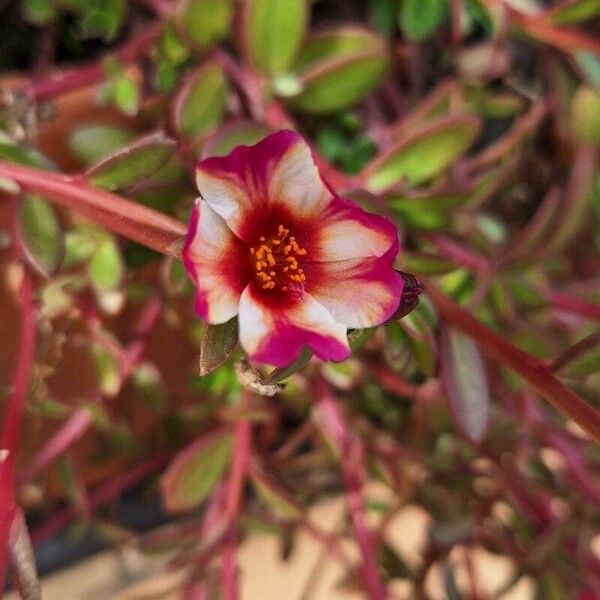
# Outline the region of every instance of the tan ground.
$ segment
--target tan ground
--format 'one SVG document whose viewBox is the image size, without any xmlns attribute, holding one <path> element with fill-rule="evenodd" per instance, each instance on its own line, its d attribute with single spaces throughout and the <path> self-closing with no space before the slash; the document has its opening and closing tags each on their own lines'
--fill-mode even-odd
<svg viewBox="0 0 600 600">
<path fill-rule="evenodd" d="M 362 593 L 344 592 L 334 589 L 343 574 L 342 567 L 329 559 L 318 543 L 307 533 L 301 533 L 289 562 L 283 562 L 279 557 L 279 542 L 272 536 L 252 536 L 243 543 L 239 553 L 241 580 L 242 600 L 360 600 L 365 597 Z M 160 573 L 161 567 L 130 548 L 115 552 L 107 552 L 84 561 L 76 566 L 46 578 L 43 583 L 44 600 L 178 600 L 182 597 L 176 591 L 185 574 L 181 572 Z M 409 566 L 418 564 L 428 518 L 419 508 L 409 506 L 396 517 L 390 527 L 389 541 L 399 552 Z M 499 589 L 512 573 L 511 562 L 480 550 L 474 554 L 481 593 L 486 597 Z M 343 517 L 344 503 L 341 499 L 322 503 L 312 511 L 312 520 L 325 530 L 333 530 Z M 534 597 L 533 582 L 524 578 L 507 594 L 502 596 L 502 600 L 530 600 Z M 440 574 L 433 569 L 426 584 L 433 600 L 444 600 L 446 596 L 440 583 Z M 457 565 L 458 586 L 467 591 L 462 548 L 456 547 L 450 558 Z M 399 580 L 390 586 L 391 597 L 401 600 L 411 600 L 411 590 L 407 584 Z M 17 600 L 10 594 L 8 600 Z"/>
</svg>

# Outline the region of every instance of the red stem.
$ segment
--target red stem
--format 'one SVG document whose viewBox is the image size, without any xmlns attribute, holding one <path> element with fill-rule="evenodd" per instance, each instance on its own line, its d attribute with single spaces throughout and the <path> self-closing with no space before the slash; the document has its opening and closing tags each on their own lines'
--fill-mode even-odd
<svg viewBox="0 0 600 600">
<path fill-rule="evenodd" d="M 92 510 L 117 498 L 125 491 L 131 488 L 153 473 L 161 469 L 169 461 L 169 456 L 165 454 L 159 454 L 144 461 L 133 467 L 130 471 L 115 477 L 89 495 L 89 509 Z M 57 512 L 33 532 L 31 536 L 34 543 L 38 543 L 50 537 L 68 525 L 77 518 L 79 513 L 75 509 L 70 507 Z"/>
<path fill-rule="evenodd" d="M 600 304 L 588 302 L 559 292 L 550 292 L 549 296 L 550 304 L 552 308 L 575 314 L 581 317 L 597 321 L 600 321 Z"/>
<path fill-rule="evenodd" d="M 7 561 L 8 543 L 12 523 L 16 508 L 14 490 L 15 456 L 21 432 L 22 421 L 26 403 L 30 376 L 35 354 L 36 338 L 36 323 L 30 274 L 23 268 L 18 295 L 21 314 L 20 338 L 11 396 L 6 409 L 0 441 L 0 449 L 6 454 L 4 458 L 0 457 L 0 594 L 4 588 L 4 580 Z M 20 255 L 20 248 L 15 248 L 15 254 Z"/>
<path fill-rule="evenodd" d="M 325 382 L 321 379 L 317 384 L 316 396 L 318 405 L 321 411 L 321 422 L 339 452 L 343 480 L 346 492 L 347 500 L 356 539 L 362 558 L 362 569 L 365 586 L 370 598 L 374 600 L 385 600 L 387 596 L 386 588 L 381 580 L 376 560 L 374 544 L 367 523 L 361 491 L 361 474 L 364 470 L 364 462 L 363 449 L 360 441 L 351 431 L 336 400 Z"/>
<path fill-rule="evenodd" d="M 76 67 L 62 71 L 45 79 L 32 82 L 23 92 L 34 101 L 44 101 L 67 92 L 100 82 L 106 77 L 106 72 L 101 62 L 97 62 L 92 64 Z M 156 23 L 149 27 L 145 31 L 124 45 L 114 53 L 113 57 L 120 62 L 125 63 L 132 62 L 149 49 L 161 32 L 163 27 L 163 23 Z"/>
<path fill-rule="evenodd" d="M 442 319 L 475 340 L 483 352 L 489 357 L 500 362 L 520 375 L 543 397 L 556 408 L 569 417 L 597 441 L 600 441 L 600 413 L 552 375 L 551 371 L 540 361 L 515 346 L 490 329 L 443 294 L 429 281 L 426 285 L 427 295 L 435 306 Z"/>
<path fill-rule="evenodd" d="M 223 596 L 224 600 L 236 600 L 238 596 L 238 591 L 236 567 L 236 549 L 238 533 L 238 527 L 242 501 L 244 484 L 248 468 L 251 450 L 251 424 L 247 419 L 237 421 L 234 438 L 234 446 L 232 463 L 228 481 L 225 502 L 225 511 L 229 520 L 228 529 L 225 539 L 223 553 L 222 574 Z"/>
<path fill-rule="evenodd" d="M 80 408 L 74 412 L 62 426 L 44 446 L 37 452 L 33 462 L 26 470 L 19 474 L 18 481 L 23 482 L 31 481 L 45 470 L 52 462 L 56 457 L 60 455 L 84 435 L 92 422 L 92 412 L 87 408 Z"/>
<path fill-rule="evenodd" d="M 186 234 L 186 226 L 166 215 L 111 193 L 96 188 L 82 181 L 67 176 L 0 161 L 0 177 L 11 179 L 18 183 L 23 191 L 40 194 L 55 204 L 71 209 L 120 235 L 135 241 L 164 254 L 179 258 L 181 250 L 177 242 Z"/>
</svg>

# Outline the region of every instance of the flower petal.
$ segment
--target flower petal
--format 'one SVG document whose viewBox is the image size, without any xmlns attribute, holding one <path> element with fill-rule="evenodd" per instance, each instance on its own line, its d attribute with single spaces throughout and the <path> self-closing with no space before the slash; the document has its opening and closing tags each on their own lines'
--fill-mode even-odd
<svg viewBox="0 0 600 600">
<path fill-rule="evenodd" d="M 186 269 L 196 285 L 197 290 L 196 303 L 196 311 L 208 323 L 217 324 L 226 322 L 238 313 L 240 296 L 252 276 L 245 246 L 230 230 L 223 219 L 205 202 L 197 200 L 191 215 L 187 238 L 183 253 L 183 259 Z"/>
<path fill-rule="evenodd" d="M 305 289 L 331 313 L 335 320 L 351 328 L 361 329 L 376 326 L 390 319 L 397 309 L 402 295 L 403 281 L 401 277 L 393 268 L 393 262 L 398 250 L 398 240 L 381 258 L 370 257 L 331 262 L 313 263 L 306 265 L 307 284 Z"/>
<path fill-rule="evenodd" d="M 344 260 L 365 257 L 381 257 L 397 243 L 398 236 L 396 226 L 386 218 L 375 214 L 368 213 L 351 201 L 337 197 L 333 197 L 314 225 L 318 232 L 309 259 L 318 262 L 324 262 Z"/>
<path fill-rule="evenodd" d="M 312 158 L 310 149 L 302 137 L 293 131 L 280 131 L 269 136 L 254 146 L 238 146 L 228 156 L 211 158 L 201 161 L 197 167 L 197 184 L 202 198 L 223 218 L 238 237 L 245 239 L 256 231 L 245 222 L 252 216 L 260 215 L 262 219 L 269 219 L 270 213 L 289 213 L 300 219 L 309 214 L 316 215 L 327 207 L 332 195 L 322 181 Z"/>
<path fill-rule="evenodd" d="M 268 301 L 250 284 L 242 294 L 240 302 L 239 325 L 240 342 L 252 361 L 280 366 L 288 364 L 297 358 L 303 346 L 307 346 L 321 359 L 338 361 L 346 359 L 350 354 L 345 325 L 336 322 L 327 309 L 309 294 L 303 294 L 301 299 L 274 305 Z"/>
<path fill-rule="evenodd" d="M 295 142 L 291 143 L 281 156 L 273 169 L 269 179 L 269 198 L 271 204 L 282 204 L 291 208 L 297 218 L 302 218 L 307 215 L 315 215 L 326 208 L 332 195 L 323 183 L 312 157 L 310 149 L 304 139 L 298 135 L 294 134 Z"/>
</svg>

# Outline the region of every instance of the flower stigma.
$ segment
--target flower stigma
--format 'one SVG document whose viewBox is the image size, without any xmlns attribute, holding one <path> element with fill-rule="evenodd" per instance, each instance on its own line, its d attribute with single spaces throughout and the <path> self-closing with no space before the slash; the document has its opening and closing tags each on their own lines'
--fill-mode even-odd
<svg viewBox="0 0 600 600">
<path fill-rule="evenodd" d="M 283 292 L 288 292 L 292 295 L 302 295 L 306 276 L 298 259 L 307 254 L 307 250 L 299 245 L 294 236 L 290 236 L 289 229 L 280 224 L 276 234 L 267 239 L 264 235 L 260 237 L 258 246 L 250 248 L 251 258 L 257 279 L 264 290 L 270 290 L 279 289 Z"/>
</svg>

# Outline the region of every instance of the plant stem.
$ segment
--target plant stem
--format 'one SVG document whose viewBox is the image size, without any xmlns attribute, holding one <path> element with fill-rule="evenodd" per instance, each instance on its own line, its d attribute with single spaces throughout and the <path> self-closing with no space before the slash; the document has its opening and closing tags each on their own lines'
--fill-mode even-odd
<svg viewBox="0 0 600 600">
<path fill-rule="evenodd" d="M 89 495 L 89 509 L 92 510 L 117 498 L 125 491 L 133 487 L 153 473 L 163 468 L 170 458 L 168 454 L 162 453 L 149 458 L 134 466 L 129 471 L 114 477 Z M 50 537 L 76 519 L 79 513 L 74 508 L 70 507 L 58 511 L 40 526 L 32 532 L 32 539 L 34 543 L 38 543 Z"/>
<path fill-rule="evenodd" d="M 427 282 L 426 287 L 427 295 L 435 306 L 442 319 L 452 326 L 474 339 L 478 345 L 487 356 L 500 362 L 523 377 L 531 386 L 538 393 L 556 408 L 569 417 L 598 442 L 600 439 L 600 413 L 558 380 L 542 362 L 518 348 L 494 332 L 439 291 L 431 282 Z"/>
<path fill-rule="evenodd" d="M 106 73 L 101 61 L 88 65 L 80 66 L 65 70 L 49 77 L 32 82 L 32 83 L 22 91 L 33 101 L 41 101 L 48 100 L 64 93 L 98 83 L 106 77 Z M 149 49 L 163 29 L 163 23 L 155 23 L 116 51 L 113 56 L 118 62 L 125 63 L 132 62 Z"/>
<path fill-rule="evenodd" d="M 367 525 L 365 511 L 361 491 L 361 481 L 364 470 L 363 452 L 362 445 L 350 429 L 336 400 L 324 380 L 318 380 L 316 394 L 317 404 L 320 410 L 320 420 L 322 425 L 327 431 L 338 452 L 347 500 L 356 539 L 362 558 L 362 568 L 365 587 L 371 600 L 385 600 L 387 593 L 379 574 L 373 541 Z"/>
<path fill-rule="evenodd" d="M 42 600 L 42 592 L 40 582 L 38 577 L 34 554 L 25 519 L 21 510 L 19 508 L 16 512 L 12 525 L 10 539 L 10 547 L 12 571 L 15 587 L 18 589 L 21 600 Z"/>
<path fill-rule="evenodd" d="M 55 204 L 71 209 L 116 233 L 169 256 L 180 258 L 181 249 L 178 243 L 187 232 L 184 224 L 166 215 L 111 193 L 98 189 L 78 179 L 62 175 L 0 161 L 0 177 L 11 179 L 18 183 L 23 191 L 42 195 Z"/>
<path fill-rule="evenodd" d="M 238 591 L 236 567 L 236 551 L 239 520 L 241 509 L 244 485 L 248 468 L 251 450 L 251 423 L 246 419 L 242 419 L 237 422 L 235 430 L 233 456 L 231 468 L 228 481 L 224 508 L 229 521 L 224 543 L 222 562 L 222 574 L 223 596 L 224 600 L 236 600 L 238 596 Z"/>
<path fill-rule="evenodd" d="M 33 299 L 31 278 L 27 270 L 23 268 L 18 293 L 18 298 L 21 309 L 21 317 L 20 338 L 11 396 L 6 409 L 3 420 L 3 426 L 0 438 L 0 450 L 3 454 L 0 458 L 0 594 L 4 588 L 4 581 L 9 539 L 16 508 L 14 492 L 15 458 L 27 397 L 30 374 L 34 360 L 36 341 L 36 327 L 35 310 Z M 15 254 L 20 255 L 20 248 L 15 248 Z"/>
</svg>

